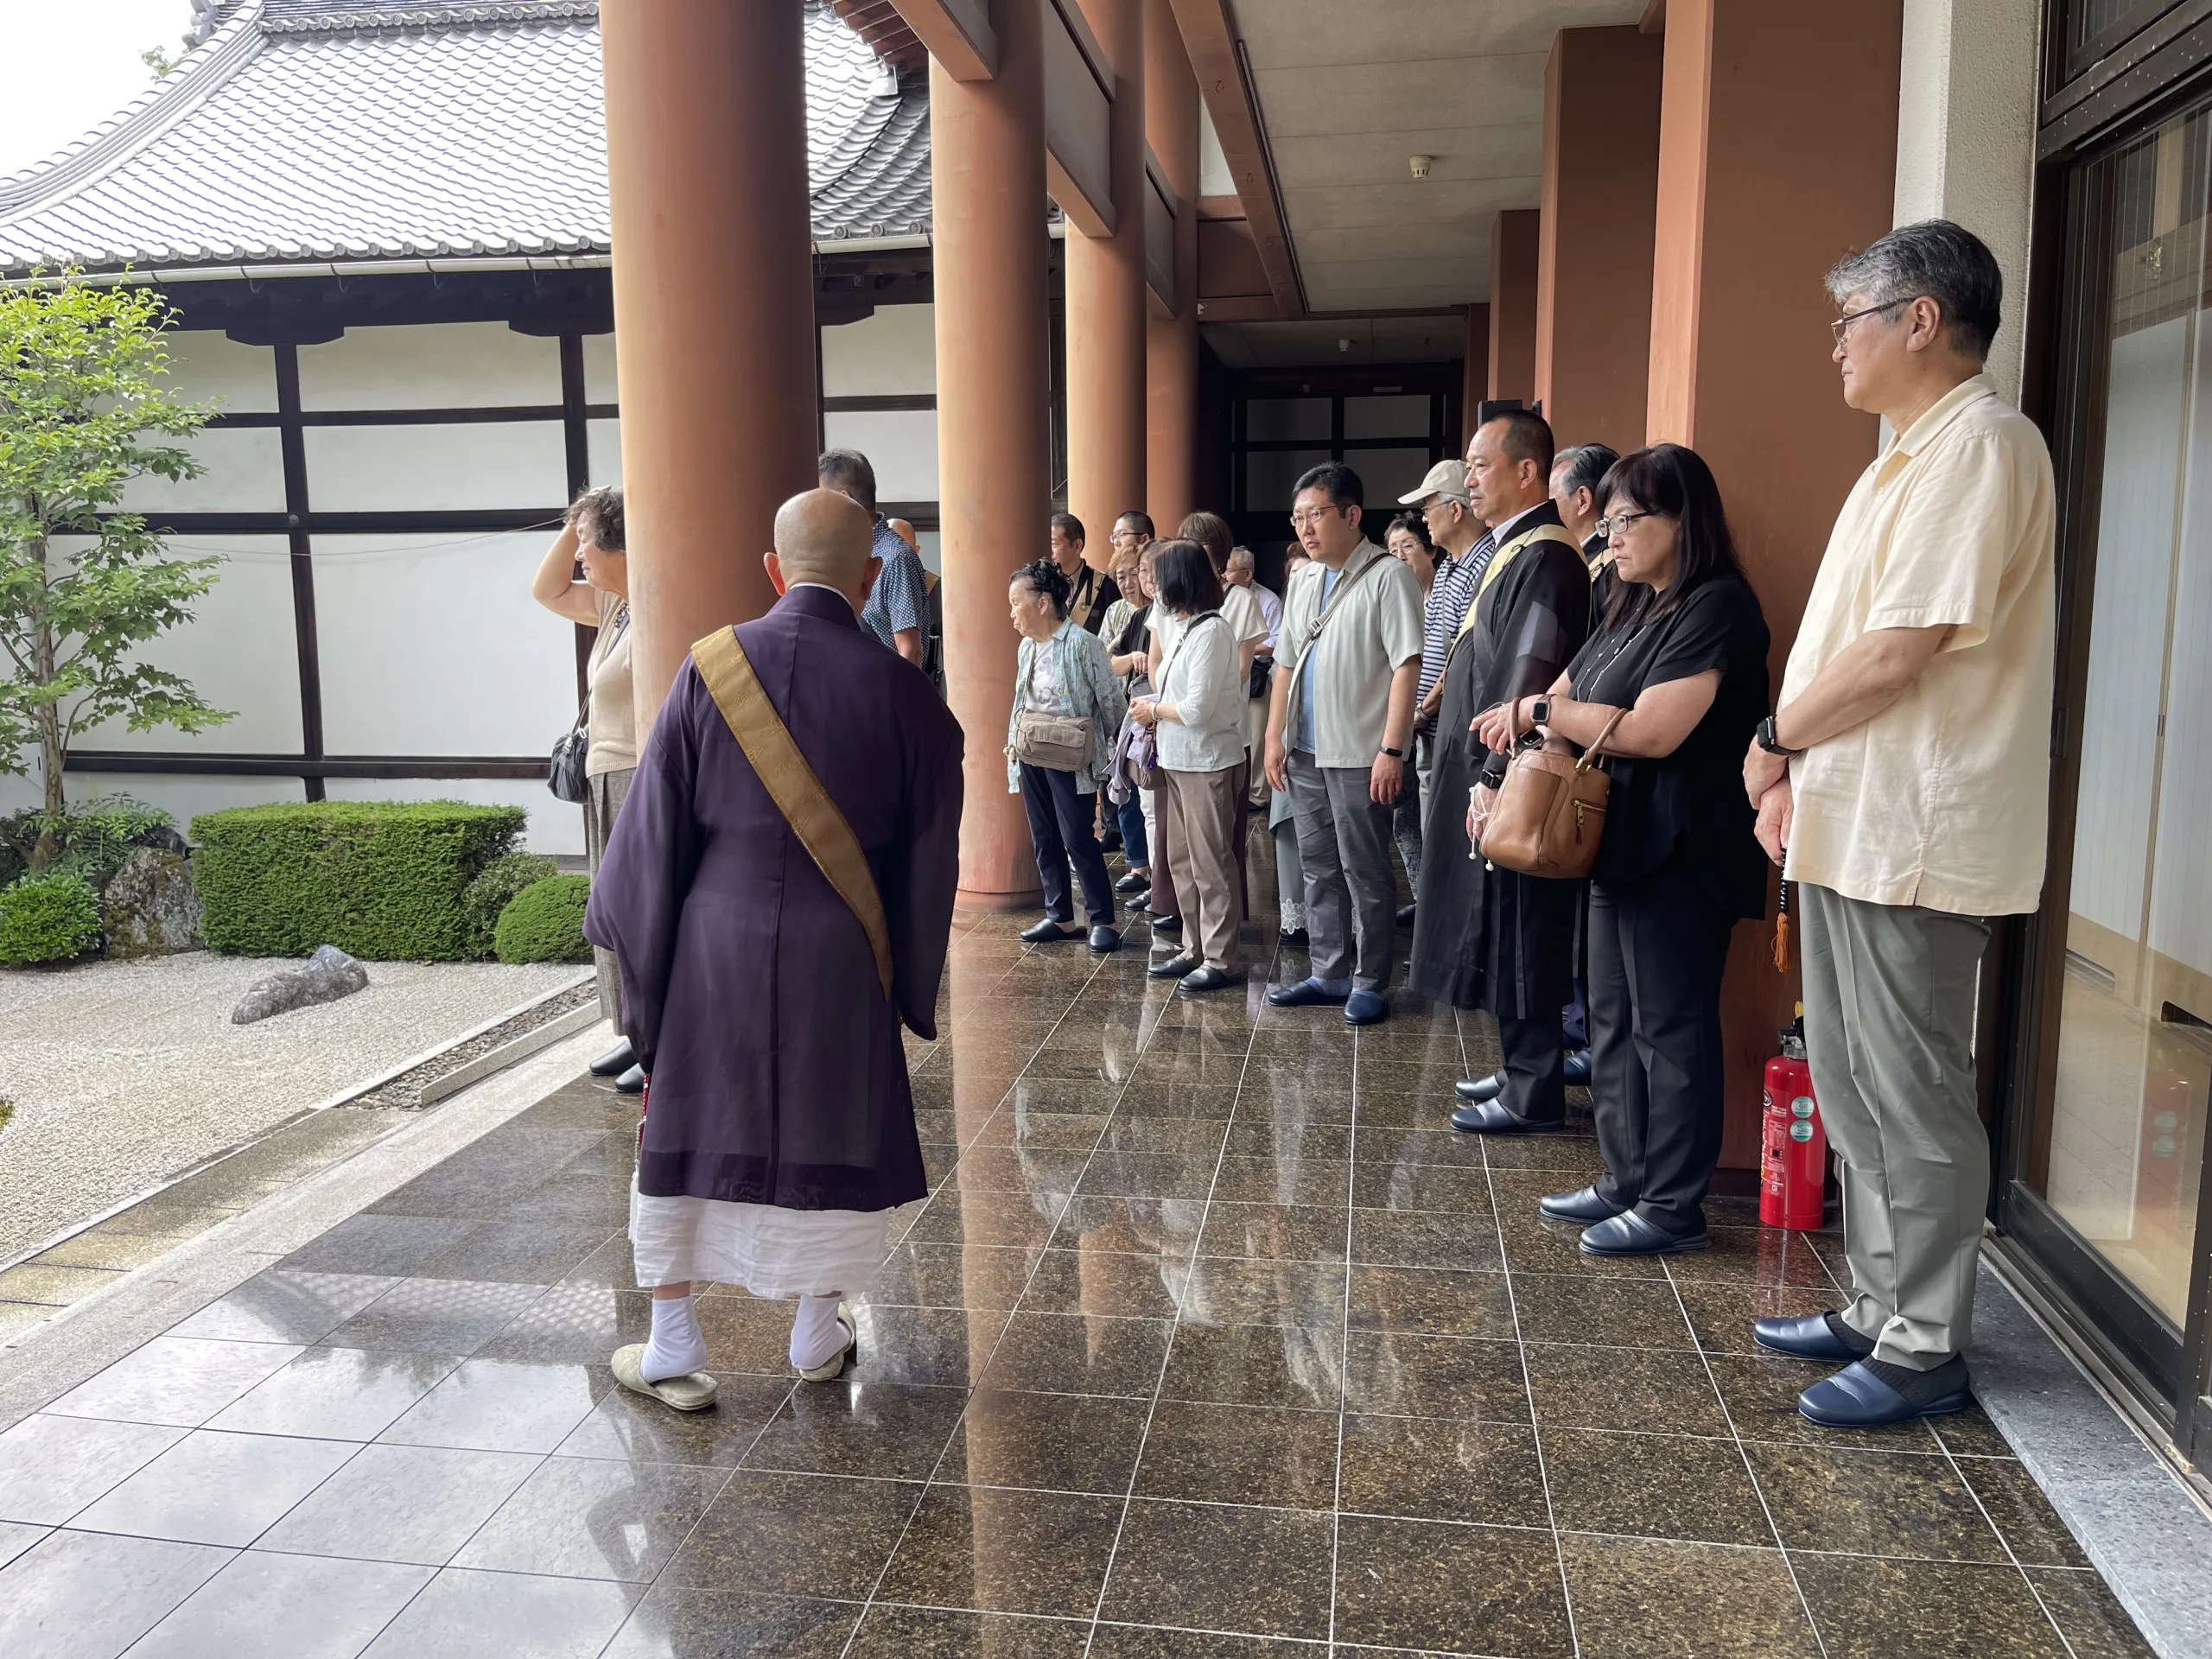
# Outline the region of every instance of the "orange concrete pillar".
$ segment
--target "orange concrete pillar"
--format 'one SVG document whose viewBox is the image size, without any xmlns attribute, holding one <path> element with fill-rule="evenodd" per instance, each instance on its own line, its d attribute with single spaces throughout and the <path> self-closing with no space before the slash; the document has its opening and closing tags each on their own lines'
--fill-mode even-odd
<svg viewBox="0 0 2212 1659">
<path fill-rule="evenodd" d="M 639 728 L 643 738 L 693 642 L 719 626 L 760 614 L 775 599 L 761 564 L 779 502 L 812 485 L 817 406 L 801 15 L 796 6 L 725 4 L 724 0 L 607 0 L 601 9 L 621 410 Z"/>
<path fill-rule="evenodd" d="M 1535 391 L 1562 444 L 1601 442 L 1624 454 L 1642 443 L 1645 424 L 1663 40 L 1630 26 L 1560 30 L 1548 63 L 1535 328 Z"/>
<path fill-rule="evenodd" d="M 933 60 L 931 73 L 935 319 L 940 502 L 948 702 L 966 732 L 966 800 L 962 827 L 960 899 L 965 905 L 1009 908 L 1031 903 L 1039 889 L 1021 803 L 1007 792 L 1003 751 L 1013 695 L 1017 641 L 1009 622 L 1006 594 L 1011 573 L 1041 554 L 1050 507 L 1047 282 L 1041 23 L 1034 4 L 997 7 L 998 72 L 990 80 L 957 81 Z"/>
<path fill-rule="evenodd" d="M 1491 246 L 1487 397 L 1531 401 L 1535 394 L 1535 341 L 1540 210 L 1522 209 L 1498 213 L 1494 222 Z"/>
<path fill-rule="evenodd" d="M 1198 338 L 1196 302 L 1198 276 L 1198 97 L 1197 84 L 1170 0 L 1147 0 L 1144 25 L 1145 118 L 1147 143 L 1177 200 L 1173 263 L 1178 307 L 1172 317 L 1148 296 L 1146 331 L 1147 446 L 1145 502 L 1162 534 L 1168 534 L 1199 505 L 1196 480 Z"/>
<path fill-rule="evenodd" d="M 1486 303 L 1469 305 L 1465 320 L 1461 421 L 1458 454 L 1463 458 L 1471 442 L 1476 426 L 1475 417 L 1478 404 L 1489 396 L 1490 334 L 1491 308 Z"/>
<path fill-rule="evenodd" d="M 1670 0 L 1667 12 L 1652 302 L 1647 438 L 1693 446 L 1714 470 L 1737 542 L 1774 637 L 1770 671 L 1776 688 L 1835 512 L 1876 448 L 1877 423 L 1843 404 L 1827 327 L 1834 314 L 1821 280 L 1835 258 L 1890 229 L 1894 192 L 1903 0 L 1848 0 L 1820 8 L 1772 5 L 1770 0 Z M 1796 998 L 1795 981 L 1774 973 L 1764 927 L 1739 926 L 1723 999 L 1728 1088 L 1725 1166 L 1757 1166 L 1760 1067 Z"/>
<path fill-rule="evenodd" d="M 1066 319 L 1068 494 L 1070 508 L 1087 526 L 1086 558 L 1103 569 L 1111 563 L 1109 531 L 1119 513 L 1145 505 L 1147 325 L 1145 274 L 1143 34 L 1145 0 L 1084 0 L 1084 12 L 1115 69 L 1114 100 L 1109 113 L 1110 178 L 1116 228 L 1111 236 L 1090 237 L 1071 225 L 1065 243 Z"/>
</svg>

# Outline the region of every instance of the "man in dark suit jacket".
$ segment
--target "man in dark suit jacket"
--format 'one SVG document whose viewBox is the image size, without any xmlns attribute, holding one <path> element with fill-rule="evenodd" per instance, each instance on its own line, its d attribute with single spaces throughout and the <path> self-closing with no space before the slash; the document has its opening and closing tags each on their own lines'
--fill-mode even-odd
<svg viewBox="0 0 2212 1659">
<path fill-rule="evenodd" d="M 652 1340 L 614 1357 L 618 1378 L 683 1409 L 706 1403 L 713 1387 L 690 1294 L 692 1279 L 741 1285 L 760 1296 L 800 1298 L 790 1357 L 814 1381 L 836 1376 L 852 1342 L 841 1295 L 867 1288 L 882 1267 L 888 1210 L 926 1192 L 899 1025 L 931 1039 L 957 880 L 963 732 L 918 669 L 865 633 L 856 619 L 875 575 L 869 515 L 841 495 L 819 490 L 793 499 L 779 512 L 767 570 L 783 597 L 767 614 L 734 631 L 761 689 L 865 857 L 887 925 L 893 976 L 887 998 L 868 927 L 799 838 L 736 737 L 696 656 L 683 665 L 657 720 L 590 898 L 586 933 L 618 955 L 627 1032 L 650 1079 L 631 1225 L 639 1282 L 656 1289 Z"/>
</svg>

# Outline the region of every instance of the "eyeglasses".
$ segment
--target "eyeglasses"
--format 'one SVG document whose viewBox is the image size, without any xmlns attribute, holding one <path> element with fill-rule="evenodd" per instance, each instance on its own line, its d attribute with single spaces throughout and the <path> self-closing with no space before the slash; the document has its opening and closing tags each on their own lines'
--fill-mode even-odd
<svg viewBox="0 0 2212 1659">
<path fill-rule="evenodd" d="M 1840 346 L 1844 343 L 1851 324 L 1866 316 L 1894 310 L 1911 302 L 1910 297 L 1896 299 L 1869 307 L 1833 321 L 1830 326 L 1836 345 Z"/>
<path fill-rule="evenodd" d="M 1609 542 L 1625 531 L 1630 524 L 1642 519 L 1658 515 L 1650 512 L 1630 512 L 1615 513 L 1597 522 L 1595 528 L 1597 534 L 1603 539 Z"/>
<path fill-rule="evenodd" d="M 1319 524 L 1329 514 L 1342 514 L 1343 508 L 1332 505 L 1320 508 L 1294 510 L 1288 515 L 1294 528 L 1300 529 Z"/>
</svg>

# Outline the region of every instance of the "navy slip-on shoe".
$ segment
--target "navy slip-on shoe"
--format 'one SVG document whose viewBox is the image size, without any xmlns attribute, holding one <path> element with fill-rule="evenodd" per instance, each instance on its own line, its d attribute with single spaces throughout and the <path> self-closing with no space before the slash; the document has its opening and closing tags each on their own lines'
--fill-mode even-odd
<svg viewBox="0 0 2212 1659">
<path fill-rule="evenodd" d="M 1084 938 L 1085 933 L 1082 928 L 1048 917 L 1020 932 L 1020 937 L 1025 942 L 1043 944 L 1071 941 Z"/>
<path fill-rule="evenodd" d="M 1564 1081 L 1570 1085 L 1587 1085 L 1592 1076 L 1591 1051 L 1586 1047 L 1567 1052 L 1563 1058 Z"/>
<path fill-rule="evenodd" d="M 1179 979 L 1196 972 L 1203 964 L 1199 958 L 1184 954 L 1179 955 L 1149 965 L 1146 970 L 1148 977 L 1160 980 Z"/>
<path fill-rule="evenodd" d="M 1201 966 L 1195 971 L 1182 978 L 1177 988 L 1177 995 L 1190 998 L 1244 983 L 1244 974 L 1235 970 L 1211 966 Z"/>
<path fill-rule="evenodd" d="M 1348 1025 L 1364 1026 L 1380 1023 L 1389 1018 L 1389 1007 L 1387 999 L 1378 992 L 1354 989 L 1345 1001 L 1344 1018 Z"/>
<path fill-rule="evenodd" d="M 1764 1350 L 1799 1358 L 1834 1363 L 1847 1363 L 1866 1357 L 1873 1350 L 1873 1344 L 1847 1325 L 1840 1332 L 1826 1313 L 1817 1313 L 1805 1316 L 1760 1318 L 1753 1321 L 1754 1343 Z"/>
<path fill-rule="evenodd" d="M 1939 1370 L 1956 1365 L 1958 1385 L 1918 1403 L 1875 1375 L 1863 1359 L 1804 1390 L 1799 1397 L 1800 1415 L 1818 1425 L 1837 1427 L 1878 1427 L 1921 1418 L 1950 1414 L 1966 1409 L 1973 1402 L 1963 1361 L 1955 1358 Z"/>
<path fill-rule="evenodd" d="M 1183 932 L 1183 923 L 1179 915 L 1154 916 L 1151 920 L 1151 930 L 1155 935 L 1173 939 L 1179 939 Z"/>
<path fill-rule="evenodd" d="M 1453 1084 L 1455 1095 L 1463 1101 L 1478 1103 L 1493 1101 L 1502 1093 L 1506 1083 L 1506 1076 L 1503 1070 L 1483 1077 L 1472 1079 L 1461 1078 Z"/>
<path fill-rule="evenodd" d="M 644 1093 L 647 1080 L 647 1074 L 641 1065 L 633 1064 L 615 1079 L 613 1085 L 617 1092 L 626 1095 L 636 1095 Z"/>
<path fill-rule="evenodd" d="M 1585 1230 L 1578 1246 L 1582 1253 L 1603 1256 L 1636 1256 L 1706 1251 L 1709 1238 L 1704 1231 L 1684 1235 L 1670 1234 L 1660 1229 L 1633 1210 L 1625 1210 Z"/>
<path fill-rule="evenodd" d="M 629 1039 L 626 1036 L 614 1048 L 591 1062 L 588 1069 L 591 1075 L 604 1077 L 619 1076 L 638 1064 L 634 1050 Z"/>
<path fill-rule="evenodd" d="M 1116 892 L 1126 894 L 1150 888 L 1149 873 L 1142 870 L 1131 870 L 1121 877 L 1115 884 Z"/>
<path fill-rule="evenodd" d="M 1587 1226 L 1608 1220 L 1624 1212 L 1622 1208 L 1600 1196 L 1593 1186 L 1586 1186 L 1575 1192 L 1541 1196 L 1539 1201 L 1540 1214 L 1550 1219 L 1575 1223 Z"/>
<path fill-rule="evenodd" d="M 1088 936 L 1088 948 L 1091 953 L 1103 955 L 1117 951 L 1121 946 L 1121 935 L 1113 928 L 1103 924 L 1090 927 Z"/>
<path fill-rule="evenodd" d="M 1518 1117 L 1494 1100 L 1462 1106 L 1453 1112 L 1451 1120 L 1453 1128 L 1463 1132 L 1495 1135 L 1523 1135 L 1560 1132 L 1566 1128 L 1565 1119 L 1548 1120 L 1527 1120 Z"/>
<path fill-rule="evenodd" d="M 1273 1006 L 1283 1007 L 1342 1005 L 1348 1002 L 1351 994 L 1329 991 L 1319 980 L 1310 977 L 1289 985 L 1270 987 L 1267 994 L 1268 1002 Z"/>
</svg>

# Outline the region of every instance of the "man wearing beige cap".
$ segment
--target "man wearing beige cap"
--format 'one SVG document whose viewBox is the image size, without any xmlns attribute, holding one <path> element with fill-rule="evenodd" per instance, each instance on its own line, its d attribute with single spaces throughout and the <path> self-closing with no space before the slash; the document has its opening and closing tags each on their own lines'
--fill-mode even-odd
<svg viewBox="0 0 2212 1659">
<path fill-rule="evenodd" d="M 1423 605 L 1423 645 L 1415 722 L 1417 774 L 1424 819 L 1432 790 L 1434 756 L 1433 733 L 1443 672 L 1453 642 L 1495 549 L 1495 540 L 1471 507 L 1465 461 L 1455 458 L 1436 462 L 1416 489 L 1399 498 L 1401 505 L 1421 507 L 1437 556 L 1435 575 Z"/>
</svg>

